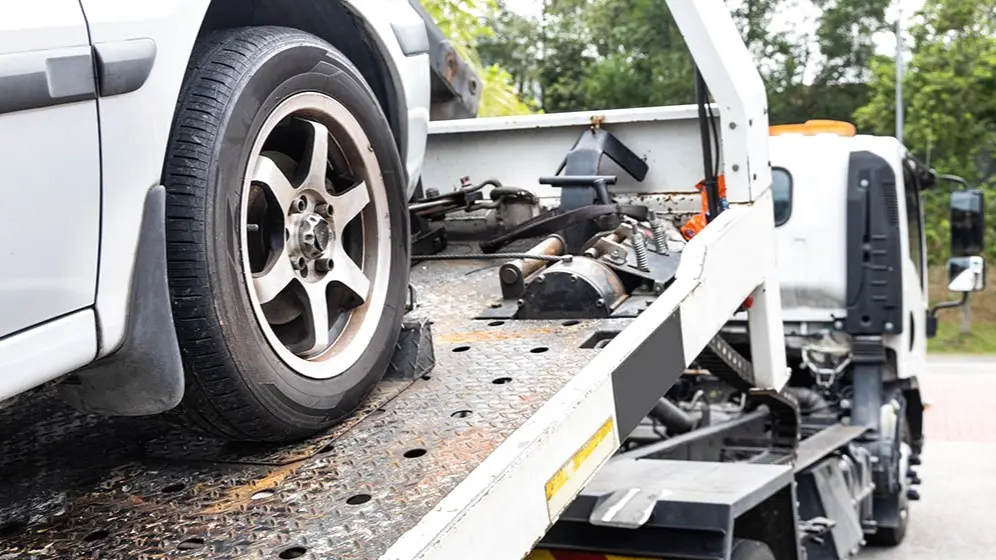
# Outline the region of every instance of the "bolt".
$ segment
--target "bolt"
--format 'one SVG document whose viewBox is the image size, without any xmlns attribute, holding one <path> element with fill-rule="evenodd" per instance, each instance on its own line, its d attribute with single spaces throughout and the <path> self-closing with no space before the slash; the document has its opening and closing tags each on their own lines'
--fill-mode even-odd
<svg viewBox="0 0 996 560">
<path fill-rule="evenodd" d="M 429 188 L 425 190 L 425 197 L 428 198 L 434 198 L 439 196 L 440 195 L 440 191 L 436 188 Z"/>
<path fill-rule="evenodd" d="M 252 232 L 254 233 L 259 231 L 260 229 L 259 224 L 252 223 L 248 223 L 250 224 L 247 224 L 247 230 L 248 232 Z"/>
<path fill-rule="evenodd" d="M 739 171 L 740 167 L 738 164 L 733 164 L 732 168 L 734 172 L 735 172 Z"/>
<path fill-rule="evenodd" d="M 578 279 L 577 275 L 573 275 L 573 273 L 570 277 L 570 282 L 575 283 L 579 280 Z"/>
<path fill-rule="evenodd" d="M 603 307 L 605 304 L 605 300 L 600 298 L 595 301 L 597 307 Z"/>
<path fill-rule="evenodd" d="M 732 129 L 736 129 L 737 126 L 735 122 L 731 122 L 730 124 L 729 122 L 729 127 L 732 131 Z"/>
<path fill-rule="evenodd" d="M 844 325 L 843 322 L 838 320 L 834 322 L 834 327 L 839 330 L 842 329 L 843 329 Z"/>
<path fill-rule="evenodd" d="M 331 258 L 319 258 L 315 263 L 316 270 L 320 272 L 327 272 L 333 269 L 334 263 Z"/>
<path fill-rule="evenodd" d="M 299 212 L 303 212 L 307 207 L 307 197 L 301 196 L 294 201 L 293 205 L 293 209 Z"/>
<path fill-rule="evenodd" d="M 535 280 L 539 283 L 543 283 L 545 281 L 545 277 L 544 276 L 540 276 Z"/>
<path fill-rule="evenodd" d="M 891 322 L 886 322 L 884 325 L 884 327 L 886 331 L 890 331 L 893 330 L 894 326 L 895 325 Z"/>
<path fill-rule="evenodd" d="M 524 305 L 524 300 L 520 299 L 518 300 L 517 301 L 517 306 L 521 307 L 522 306 Z"/>
</svg>

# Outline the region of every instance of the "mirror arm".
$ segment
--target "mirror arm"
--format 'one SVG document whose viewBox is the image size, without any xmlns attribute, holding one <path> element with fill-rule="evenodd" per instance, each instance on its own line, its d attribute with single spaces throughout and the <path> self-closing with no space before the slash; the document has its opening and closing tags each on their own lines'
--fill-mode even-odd
<svg viewBox="0 0 996 560">
<path fill-rule="evenodd" d="M 944 309 L 948 309 L 962 307 L 967 303 L 969 296 L 969 292 L 963 292 L 961 298 L 958 300 L 942 302 L 937 304 L 930 308 L 928 312 L 931 317 L 936 316 L 937 311 Z"/>
<path fill-rule="evenodd" d="M 965 179 L 961 177 L 956 175 L 946 174 L 942 174 L 938 176 L 939 179 L 948 181 L 956 183 L 960 185 L 966 189 L 970 188 L 969 184 Z"/>
</svg>

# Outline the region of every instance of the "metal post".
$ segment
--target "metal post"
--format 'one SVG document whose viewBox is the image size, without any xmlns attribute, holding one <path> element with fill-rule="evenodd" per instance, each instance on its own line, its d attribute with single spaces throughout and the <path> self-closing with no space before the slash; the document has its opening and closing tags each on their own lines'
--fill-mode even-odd
<svg viewBox="0 0 996 560">
<path fill-rule="evenodd" d="M 903 76 L 903 49 L 902 26 L 902 0 L 897 0 L 897 17 L 895 31 L 897 44 L 896 51 L 896 137 L 901 145 L 903 142 L 904 111 L 902 86 Z"/>
</svg>

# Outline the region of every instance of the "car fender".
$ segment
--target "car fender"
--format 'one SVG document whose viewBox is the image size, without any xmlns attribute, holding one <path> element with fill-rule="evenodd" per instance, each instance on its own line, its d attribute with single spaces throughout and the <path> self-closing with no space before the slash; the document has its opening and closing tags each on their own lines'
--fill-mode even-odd
<svg viewBox="0 0 996 560">
<path fill-rule="evenodd" d="M 143 210 L 149 190 L 159 185 L 176 103 L 191 52 L 210 4 L 210 0 L 162 0 L 155 2 L 135 2 L 131 0 L 81 0 L 94 48 L 97 52 L 139 42 L 152 46 L 154 58 L 143 82 L 114 95 L 102 96 L 99 101 L 102 170 L 101 241 L 96 300 L 96 307 L 99 329 L 99 357 L 107 356 L 120 348 L 128 332 L 128 310 L 142 222 Z M 391 69 L 399 104 L 408 108 L 405 120 L 405 155 L 410 194 L 420 175 L 428 124 L 429 102 L 428 54 L 405 53 L 397 38 L 410 31 L 413 20 L 396 16 L 403 9 L 418 17 L 405 0 L 382 0 L 364 3 L 357 0 L 343 0 L 347 8 L 363 18 L 381 40 L 378 46 Z M 386 8 L 396 11 L 395 15 L 384 15 Z"/>
</svg>

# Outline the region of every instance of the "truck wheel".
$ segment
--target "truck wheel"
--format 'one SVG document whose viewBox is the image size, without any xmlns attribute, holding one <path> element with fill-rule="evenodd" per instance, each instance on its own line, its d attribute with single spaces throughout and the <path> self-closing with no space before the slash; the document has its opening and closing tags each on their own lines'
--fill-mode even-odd
<svg viewBox="0 0 996 560">
<path fill-rule="evenodd" d="M 233 440 L 284 441 L 299 439 L 328 427 L 351 413 L 384 375 L 400 330 L 409 272 L 409 228 L 406 203 L 406 178 L 391 129 L 372 92 L 357 69 L 339 51 L 318 38 L 296 30 L 273 27 L 227 29 L 202 38 L 195 47 L 180 94 L 162 179 L 167 189 L 167 262 L 174 317 L 186 373 L 185 397 L 174 412 L 189 425 Z"/>
<path fill-rule="evenodd" d="M 900 487 L 897 494 L 892 497 L 897 503 L 899 522 L 896 527 L 878 527 L 875 533 L 866 536 L 867 545 L 875 547 L 894 547 L 900 545 L 904 540 L 909 523 L 910 503 L 908 496 L 909 485 L 906 476 L 908 465 L 901 465 L 899 474 L 900 480 Z M 902 445 L 909 446 L 912 438 L 909 426 L 902 415 L 900 419 L 901 423 L 900 429 Z"/>
<path fill-rule="evenodd" d="M 739 539 L 734 542 L 731 552 L 730 560 L 775 560 L 775 557 L 768 545 L 762 542 L 748 539 Z"/>
</svg>

